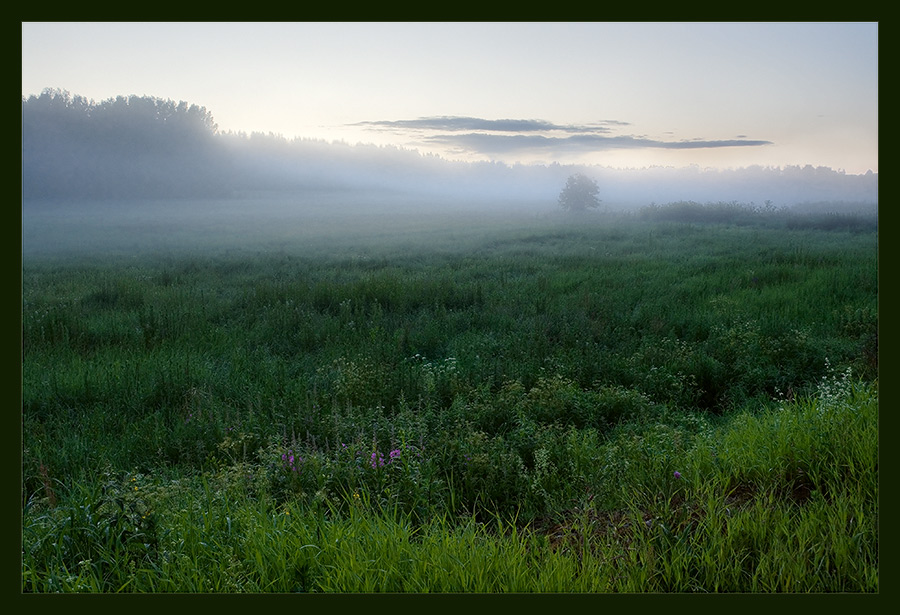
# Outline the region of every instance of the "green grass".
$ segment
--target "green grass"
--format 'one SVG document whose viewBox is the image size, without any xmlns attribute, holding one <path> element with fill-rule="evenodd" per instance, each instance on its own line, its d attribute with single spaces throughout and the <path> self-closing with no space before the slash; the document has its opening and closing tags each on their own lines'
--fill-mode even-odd
<svg viewBox="0 0 900 615">
<path fill-rule="evenodd" d="M 24 591 L 267 592 L 878 592 L 877 507 L 877 394 L 873 388 L 840 379 L 844 391 L 774 406 L 761 413 L 741 412 L 718 427 L 699 430 L 681 425 L 691 417 L 679 417 L 641 429 L 626 429 L 593 448 L 594 454 L 620 460 L 614 487 L 622 503 L 616 510 L 589 505 L 531 525 L 513 517 L 488 519 L 442 514 L 420 521 L 389 503 L 375 504 L 368 495 L 334 494 L 344 507 L 320 495 L 310 505 L 294 499 L 278 504 L 252 466 L 234 465 L 185 480 L 165 481 L 137 474 L 63 496 L 55 509 L 34 502 L 26 511 L 24 570 Z"/>
<path fill-rule="evenodd" d="M 23 590 L 29 592 L 878 592 L 877 234 L 856 227 L 810 228 L 792 223 L 693 224 L 596 217 L 583 220 L 435 216 L 390 219 L 338 232 L 328 221 L 258 222 L 238 244 L 236 231 L 219 221 L 189 247 L 178 233 L 123 251 L 121 236 L 105 245 L 95 221 L 71 235 L 97 241 L 91 252 L 26 250 L 23 266 Z M 26 228 L 26 239 L 59 230 L 48 224 Z"/>
</svg>

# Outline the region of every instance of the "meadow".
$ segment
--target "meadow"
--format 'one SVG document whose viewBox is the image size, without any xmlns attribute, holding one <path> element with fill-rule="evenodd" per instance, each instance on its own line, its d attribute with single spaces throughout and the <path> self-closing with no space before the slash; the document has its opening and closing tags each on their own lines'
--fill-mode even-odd
<svg viewBox="0 0 900 615">
<path fill-rule="evenodd" d="M 878 592 L 878 228 L 856 217 L 793 215 L 730 205 L 673 204 L 634 212 L 576 217 L 477 211 L 423 214 L 412 205 L 393 215 L 323 203 L 300 214 L 260 215 L 257 200 L 228 205 L 147 205 L 127 216 L 55 203 L 23 213 L 22 328 L 22 592 Z"/>
</svg>

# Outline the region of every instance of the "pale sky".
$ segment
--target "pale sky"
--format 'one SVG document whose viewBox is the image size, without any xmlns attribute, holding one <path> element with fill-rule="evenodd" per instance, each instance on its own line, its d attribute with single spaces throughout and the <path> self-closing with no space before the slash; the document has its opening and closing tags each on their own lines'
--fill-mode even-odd
<svg viewBox="0 0 900 615">
<path fill-rule="evenodd" d="M 222 131 L 271 132 L 282 136 L 394 145 L 455 159 L 532 163 L 587 163 L 619 168 L 659 166 L 718 168 L 801 165 L 824 166 L 854 174 L 878 169 L 878 23 L 558 23 L 22 23 L 22 94 L 27 97 L 50 87 L 99 102 L 120 95 L 148 95 L 207 107 Z"/>
</svg>

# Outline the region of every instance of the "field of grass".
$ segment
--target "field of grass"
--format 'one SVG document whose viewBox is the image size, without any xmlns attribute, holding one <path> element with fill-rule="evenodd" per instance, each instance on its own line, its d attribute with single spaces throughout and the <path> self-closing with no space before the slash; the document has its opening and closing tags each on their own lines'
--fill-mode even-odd
<svg viewBox="0 0 900 615">
<path fill-rule="evenodd" d="M 39 592 L 878 592 L 878 232 L 864 225 L 784 223 L 773 218 L 676 222 L 653 214 L 585 217 L 464 215 L 386 217 L 363 212 L 347 225 L 327 205 L 305 217 L 257 218 L 246 203 L 240 218 L 198 217 L 192 226 L 146 215 L 128 218 L 48 209 L 26 214 L 23 236 L 22 591 Z"/>
</svg>

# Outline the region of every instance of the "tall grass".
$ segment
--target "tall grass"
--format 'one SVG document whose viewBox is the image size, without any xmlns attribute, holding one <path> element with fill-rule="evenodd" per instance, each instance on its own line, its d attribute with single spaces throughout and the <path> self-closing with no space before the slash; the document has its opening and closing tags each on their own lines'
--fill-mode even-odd
<svg viewBox="0 0 900 615">
<path fill-rule="evenodd" d="M 835 381 L 841 389 L 752 412 L 746 409 L 718 426 L 695 430 L 678 424 L 691 421 L 689 415 L 639 429 L 631 427 L 590 448 L 595 457 L 619 460 L 614 483 L 620 506 L 612 508 L 588 501 L 551 520 L 527 523 L 513 516 L 484 519 L 440 513 L 420 520 L 389 501 L 375 502 L 367 491 L 317 496 L 310 504 L 293 498 L 280 504 L 257 466 L 236 464 L 189 479 L 168 482 L 137 474 L 67 493 L 55 509 L 33 502 L 26 511 L 23 589 L 27 591 L 262 592 L 878 592 L 877 391 L 845 377 Z"/>
<path fill-rule="evenodd" d="M 509 228 L 487 227 L 465 240 L 455 227 L 427 234 L 428 247 L 416 243 L 421 229 L 397 242 L 333 241 L 329 247 L 284 244 L 279 251 L 185 252 L 63 260 L 50 256 L 26 256 L 23 272 L 23 590 L 40 592 L 541 591 L 877 591 L 877 261 L 872 233 L 744 226 L 710 226 L 632 221 L 579 226 L 543 220 Z"/>
</svg>

